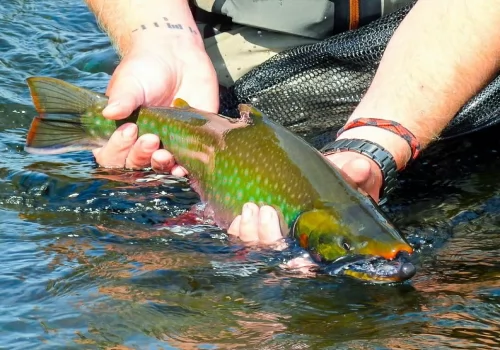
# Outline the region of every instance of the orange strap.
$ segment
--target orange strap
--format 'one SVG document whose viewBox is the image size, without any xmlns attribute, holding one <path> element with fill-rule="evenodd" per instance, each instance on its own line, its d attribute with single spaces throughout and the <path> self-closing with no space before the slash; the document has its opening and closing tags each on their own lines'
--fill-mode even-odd
<svg viewBox="0 0 500 350">
<path fill-rule="evenodd" d="M 337 132 L 337 137 L 343 132 L 357 127 L 366 126 L 371 126 L 381 128 L 389 131 L 403 138 L 407 142 L 411 149 L 411 160 L 415 160 L 418 156 L 422 148 L 420 143 L 413 133 L 406 128 L 400 124 L 394 121 L 382 119 L 374 118 L 359 118 L 353 120 L 349 122 L 342 128 Z"/>
</svg>

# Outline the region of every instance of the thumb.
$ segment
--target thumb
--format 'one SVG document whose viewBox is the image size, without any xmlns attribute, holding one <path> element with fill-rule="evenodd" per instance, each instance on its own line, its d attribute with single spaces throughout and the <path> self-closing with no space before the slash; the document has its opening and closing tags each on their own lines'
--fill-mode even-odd
<svg viewBox="0 0 500 350">
<path fill-rule="evenodd" d="M 106 93 L 109 97 L 108 104 L 103 111 L 103 117 L 115 120 L 125 118 L 132 114 L 134 110 L 144 103 L 145 98 L 144 89 L 139 80 L 132 75 L 122 75 L 118 69 L 113 76 L 108 86 L 107 93 Z"/>
<path fill-rule="evenodd" d="M 371 161 L 363 157 L 359 157 L 346 162 L 342 168 L 342 169 L 357 185 L 361 189 L 374 199 L 375 203 L 379 201 L 380 191 L 382 183 L 382 177 L 381 172 L 377 165 Z"/>
<path fill-rule="evenodd" d="M 361 189 L 373 198 L 377 202 L 379 201 L 380 191 L 383 180 L 381 171 L 376 163 L 364 156 L 358 153 L 345 151 L 328 155 L 326 157 L 329 161 L 340 169 L 344 176 L 348 181 L 353 183 L 354 187 Z"/>
</svg>

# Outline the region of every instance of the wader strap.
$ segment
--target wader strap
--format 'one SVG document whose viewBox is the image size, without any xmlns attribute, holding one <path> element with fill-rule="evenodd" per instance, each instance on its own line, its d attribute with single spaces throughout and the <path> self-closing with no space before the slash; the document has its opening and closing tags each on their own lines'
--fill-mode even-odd
<svg viewBox="0 0 500 350">
<path fill-rule="evenodd" d="M 214 3 L 212 8 L 212 12 L 218 13 L 218 14 L 222 13 L 222 8 L 226 0 L 214 0 Z"/>
<path fill-rule="evenodd" d="M 349 30 L 353 30 L 358 28 L 359 26 L 360 14 L 359 9 L 360 11 L 360 0 L 349 0 Z"/>
<path fill-rule="evenodd" d="M 334 28 L 334 33 L 338 33 L 359 28 L 359 27 L 369 23 L 381 17 L 382 9 L 381 0 L 334 0 L 335 7 Z"/>
</svg>

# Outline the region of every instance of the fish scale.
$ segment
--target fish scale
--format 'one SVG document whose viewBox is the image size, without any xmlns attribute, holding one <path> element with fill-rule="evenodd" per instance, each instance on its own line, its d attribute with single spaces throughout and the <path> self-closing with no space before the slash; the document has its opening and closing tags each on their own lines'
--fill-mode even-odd
<svg viewBox="0 0 500 350">
<path fill-rule="evenodd" d="M 385 259 L 396 259 L 402 252 L 413 253 L 411 247 L 368 196 L 364 195 L 346 181 L 342 174 L 315 149 L 289 130 L 275 123 L 249 105 L 240 105 L 240 119 L 229 118 L 191 108 L 185 101 L 177 99 L 172 107 L 140 108 L 127 118 L 119 121 L 108 120 L 101 115 L 108 101 L 105 95 L 86 90 L 54 78 L 34 77 L 28 79 L 34 105 L 40 115 L 34 118 L 26 140 L 26 151 L 41 154 L 53 154 L 99 147 L 104 145 L 117 127 L 128 122 L 137 123 L 140 135 L 151 133 L 159 135 L 163 146 L 174 154 L 177 162 L 188 170 L 193 188 L 213 211 L 215 222 L 222 228 L 228 228 L 246 202 L 273 206 L 280 215 L 285 229 L 320 262 L 332 262 L 344 257 L 379 257 Z M 416 272 L 412 265 L 395 262 L 398 267 L 393 275 L 373 276 L 373 280 L 391 282 L 410 278 Z M 371 275 L 347 268 L 337 270 L 366 279 Z"/>
</svg>

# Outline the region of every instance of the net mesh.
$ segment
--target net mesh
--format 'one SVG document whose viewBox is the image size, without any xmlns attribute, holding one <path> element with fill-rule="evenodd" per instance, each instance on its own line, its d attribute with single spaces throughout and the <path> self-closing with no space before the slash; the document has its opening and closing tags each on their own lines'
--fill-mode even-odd
<svg viewBox="0 0 500 350">
<path fill-rule="evenodd" d="M 221 113 L 230 116 L 237 116 L 237 104 L 242 103 L 250 103 L 276 121 L 302 136 L 317 148 L 321 148 L 327 143 L 335 139 L 335 132 L 342 127 L 370 85 L 385 48 L 394 32 L 413 5 L 409 5 L 356 30 L 342 33 L 317 43 L 293 48 L 279 53 L 241 77 L 233 86 L 221 94 Z M 497 123 L 500 105 L 500 76 L 491 82 L 462 108 L 442 133 L 442 139 L 463 135 Z"/>
</svg>

